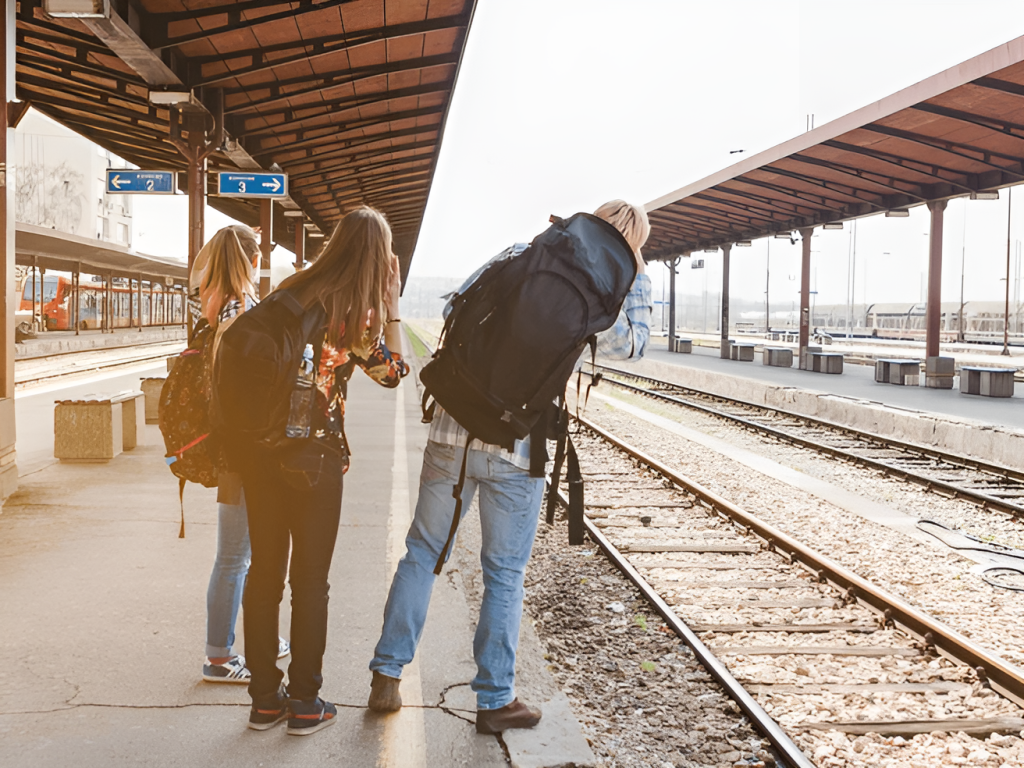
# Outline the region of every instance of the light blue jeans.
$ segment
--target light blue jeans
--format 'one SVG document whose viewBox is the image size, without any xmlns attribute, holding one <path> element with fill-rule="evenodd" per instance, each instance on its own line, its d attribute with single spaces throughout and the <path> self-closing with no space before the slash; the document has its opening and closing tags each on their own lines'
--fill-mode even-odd
<svg viewBox="0 0 1024 768">
<path fill-rule="evenodd" d="M 207 596 L 207 640 L 206 653 L 209 658 L 228 657 L 234 655 L 235 626 L 244 590 L 251 555 L 246 505 L 243 493 L 238 505 L 218 504 L 218 538 L 216 558 L 209 582 Z"/>
<path fill-rule="evenodd" d="M 529 559 L 537 527 L 544 482 L 497 455 L 474 449 L 469 452 L 463 496 L 463 516 L 479 487 L 482 540 L 481 558 L 484 592 L 473 647 L 478 672 L 471 684 L 479 709 L 498 709 L 514 701 L 515 662 L 523 604 L 525 567 Z M 422 633 L 435 577 L 432 571 L 448 535 L 456 504 L 451 490 L 457 482 L 464 450 L 428 441 L 425 452 L 415 515 L 406 539 L 407 550 L 397 568 L 386 605 L 382 633 L 369 669 L 399 679 L 404 666 L 412 660 Z"/>
</svg>

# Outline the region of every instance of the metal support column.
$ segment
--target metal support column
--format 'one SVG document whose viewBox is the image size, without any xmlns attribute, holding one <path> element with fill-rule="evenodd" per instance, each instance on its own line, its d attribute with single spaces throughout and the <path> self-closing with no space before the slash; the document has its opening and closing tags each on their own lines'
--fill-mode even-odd
<svg viewBox="0 0 1024 768">
<path fill-rule="evenodd" d="M 113 333 L 113 305 L 112 282 L 112 276 L 109 274 L 105 276 L 104 306 L 104 323 L 106 332 Z"/>
<path fill-rule="evenodd" d="M 139 273 L 137 282 L 138 288 L 137 292 L 138 308 L 138 316 L 139 332 L 142 333 L 144 324 L 143 315 L 143 295 L 142 288 L 143 278 L 141 273 Z"/>
<path fill-rule="evenodd" d="M 13 300 L 16 286 L 15 270 L 15 175 L 12 163 L 14 156 L 14 127 L 16 109 L 12 109 L 15 97 L 16 0 L 4 0 L 2 17 L 0 17 L 0 61 L 3 65 L 3 76 L 0 80 L 0 125 L 3 129 L 3 139 L 0 143 L 0 219 L 3 229 L 3 268 L 0 272 L 0 305 L 3 309 L 3 323 L 0 344 L 3 354 L 3 364 L 0 370 L 0 502 L 17 490 L 18 474 L 16 463 L 15 393 L 14 359 L 15 355 L 15 316 L 17 302 Z"/>
<path fill-rule="evenodd" d="M 296 271 L 301 271 L 305 265 L 305 227 L 301 219 L 295 221 L 295 246 L 294 244 L 295 261 L 294 265 Z"/>
<path fill-rule="evenodd" d="M 32 287 L 32 321 L 31 326 L 33 331 L 39 330 L 39 322 L 41 318 L 42 310 L 41 305 L 37 314 L 37 294 L 40 294 L 38 275 L 38 257 L 33 255 L 32 279 L 31 283 Z"/>
<path fill-rule="evenodd" d="M 80 263 L 76 263 L 75 269 L 73 273 L 73 292 L 74 314 L 74 327 L 76 336 L 80 335 L 81 321 L 80 290 L 80 279 L 81 267 Z"/>
<path fill-rule="evenodd" d="M 676 325 L 676 288 L 677 268 L 680 262 L 680 257 L 675 257 L 666 263 L 669 268 L 670 279 L 669 288 L 669 314 L 668 337 L 668 350 L 671 352 L 675 351 Z"/>
<path fill-rule="evenodd" d="M 721 327 L 720 358 L 729 359 L 731 355 L 730 350 L 729 329 L 729 294 L 730 272 L 730 256 L 732 244 L 726 244 L 722 246 L 723 258 L 722 290 L 721 297 Z"/>
<path fill-rule="evenodd" d="M 802 250 L 800 296 L 799 335 L 799 367 L 803 370 L 810 370 L 811 368 L 808 351 L 810 336 L 810 284 L 811 262 L 811 240 L 813 233 L 813 228 L 805 228 L 800 230 L 802 238 Z"/>
<path fill-rule="evenodd" d="M 948 202 L 941 200 L 927 203 L 930 214 L 928 287 L 926 310 L 926 362 L 925 381 L 927 387 L 951 389 L 953 385 L 954 359 L 950 357 L 940 357 L 941 305 L 941 283 L 944 211 Z"/>
<path fill-rule="evenodd" d="M 215 89 L 209 92 L 209 98 L 212 103 L 212 115 L 204 110 L 184 112 L 178 109 L 171 110 L 169 141 L 181 152 L 187 163 L 187 190 L 189 198 L 189 247 L 188 260 L 189 274 L 200 249 L 204 246 L 204 221 L 207 186 L 207 157 L 219 148 L 223 140 L 223 93 Z M 191 315 L 186 311 L 186 321 L 191 331 Z M 182 137 L 182 128 L 187 132 L 187 138 Z"/>
<path fill-rule="evenodd" d="M 261 255 L 259 275 L 259 299 L 265 298 L 270 292 L 271 262 L 272 238 L 273 212 L 271 199 L 261 199 L 260 204 L 260 247 Z"/>
</svg>

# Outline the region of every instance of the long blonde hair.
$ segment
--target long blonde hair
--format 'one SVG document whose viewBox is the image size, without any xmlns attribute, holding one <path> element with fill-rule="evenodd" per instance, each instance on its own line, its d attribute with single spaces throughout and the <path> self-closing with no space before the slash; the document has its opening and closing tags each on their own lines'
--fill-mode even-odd
<svg viewBox="0 0 1024 768">
<path fill-rule="evenodd" d="M 337 225 L 330 239 L 315 262 L 306 269 L 291 276 L 281 284 L 280 288 L 295 289 L 305 299 L 315 296 L 322 303 L 328 314 L 329 336 L 339 348 L 362 349 L 364 337 L 375 339 L 380 336 L 385 320 L 385 301 L 391 272 L 392 252 L 392 233 L 384 215 L 373 208 L 362 206 L 345 215 Z"/>
<path fill-rule="evenodd" d="M 202 312 L 211 325 L 217 325 L 218 317 L 225 304 L 234 299 L 244 302 L 246 296 L 255 297 L 256 291 L 253 279 L 252 259 L 260 249 L 255 233 L 245 225 L 231 225 L 218 231 L 200 251 L 193 267 L 191 283 L 200 293 Z"/>
</svg>

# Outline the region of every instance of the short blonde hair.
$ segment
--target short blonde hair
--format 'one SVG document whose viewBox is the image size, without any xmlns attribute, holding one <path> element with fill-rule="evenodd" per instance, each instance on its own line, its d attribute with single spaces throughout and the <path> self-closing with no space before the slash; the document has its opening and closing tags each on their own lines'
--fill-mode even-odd
<svg viewBox="0 0 1024 768">
<path fill-rule="evenodd" d="M 650 224 L 645 210 L 641 207 L 630 204 L 618 198 L 601 205 L 593 214 L 610 223 L 618 229 L 632 249 L 638 256 L 642 247 L 647 241 L 650 231 Z"/>
</svg>

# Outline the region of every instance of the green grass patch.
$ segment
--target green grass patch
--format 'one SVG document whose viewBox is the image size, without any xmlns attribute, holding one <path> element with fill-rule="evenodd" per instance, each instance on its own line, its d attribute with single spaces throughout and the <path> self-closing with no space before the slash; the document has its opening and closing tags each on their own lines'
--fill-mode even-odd
<svg viewBox="0 0 1024 768">
<path fill-rule="evenodd" d="M 406 322 L 405 328 L 413 349 L 414 356 L 421 358 L 430 357 L 430 351 L 415 331 Z"/>
</svg>

